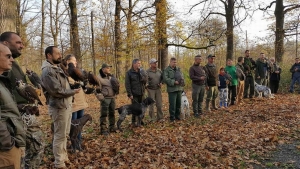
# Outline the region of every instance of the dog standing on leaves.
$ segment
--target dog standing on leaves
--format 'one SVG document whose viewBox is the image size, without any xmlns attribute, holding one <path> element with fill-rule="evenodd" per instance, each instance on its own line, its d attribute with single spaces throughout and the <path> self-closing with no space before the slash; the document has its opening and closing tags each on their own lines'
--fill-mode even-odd
<svg viewBox="0 0 300 169">
<path fill-rule="evenodd" d="M 190 116 L 190 112 L 189 103 L 186 93 L 183 91 L 182 90 L 181 105 L 181 118 L 184 119 L 185 119 L 186 116 L 190 117 L 188 116 Z"/>
<path fill-rule="evenodd" d="M 257 84 L 259 83 L 254 82 L 254 86 L 255 90 L 259 95 L 258 97 L 260 97 L 261 99 L 262 95 L 263 95 L 268 98 L 274 98 L 274 96 L 271 92 L 270 88 L 266 86 L 262 85 Z"/>
<path fill-rule="evenodd" d="M 146 111 L 147 107 L 155 103 L 155 101 L 150 97 L 148 97 L 142 101 L 142 103 L 135 102 L 131 104 L 125 105 L 118 108 L 115 110 L 118 110 L 119 115 L 119 119 L 117 122 L 117 126 L 118 130 L 122 131 L 121 127 L 121 123 L 125 120 L 126 116 L 131 114 L 136 116 L 138 117 L 137 126 L 138 127 L 140 127 Z"/>
</svg>

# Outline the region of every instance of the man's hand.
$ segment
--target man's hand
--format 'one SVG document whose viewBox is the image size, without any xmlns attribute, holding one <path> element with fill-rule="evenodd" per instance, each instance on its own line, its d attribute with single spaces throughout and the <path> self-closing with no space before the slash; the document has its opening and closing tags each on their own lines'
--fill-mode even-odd
<svg viewBox="0 0 300 169">
<path fill-rule="evenodd" d="M 257 79 L 260 79 L 260 76 L 258 76 Z"/>
<path fill-rule="evenodd" d="M 133 96 L 128 97 L 132 100 L 133 98 Z"/>
<path fill-rule="evenodd" d="M 208 91 L 209 90 L 209 86 L 206 86 L 206 90 Z"/>
<path fill-rule="evenodd" d="M 201 76 L 200 79 L 201 80 L 205 80 L 205 76 Z"/>
<path fill-rule="evenodd" d="M 298 71 L 298 68 L 295 68 L 295 72 Z"/>
<path fill-rule="evenodd" d="M 174 84 L 178 85 L 180 83 L 177 81 L 175 81 Z"/>
<path fill-rule="evenodd" d="M 81 89 L 80 88 L 78 89 L 74 89 L 75 93 L 79 93 Z"/>
<path fill-rule="evenodd" d="M 274 72 L 278 74 L 279 72 L 280 71 L 276 71 Z"/>
</svg>

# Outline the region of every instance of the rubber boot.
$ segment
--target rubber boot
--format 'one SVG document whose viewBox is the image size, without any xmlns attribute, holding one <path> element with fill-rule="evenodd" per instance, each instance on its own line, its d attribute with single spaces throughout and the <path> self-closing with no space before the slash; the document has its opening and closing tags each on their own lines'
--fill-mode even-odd
<svg viewBox="0 0 300 169">
<path fill-rule="evenodd" d="M 210 101 L 207 100 L 206 103 L 206 111 L 209 112 L 211 111 L 210 106 Z"/>
<path fill-rule="evenodd" d="M 226 108 L 228 108 L 228 103 L 226 101 L 224 104 L 225 109 Z"/>
<path fill-rule="evenodd" d="M 213 109 L 218 110 L 218 109 L 216 105 L 216 101 L 214 100 L 212 100 L 212 105 Z"/>
<path fill-rule="evenodd" d="M 219 104 L 220 108 L 222 108 L 222 101 L 220 101 Z M 224 104 L 224 106 L 225 106 L 225 105 Z"/>
</svg>

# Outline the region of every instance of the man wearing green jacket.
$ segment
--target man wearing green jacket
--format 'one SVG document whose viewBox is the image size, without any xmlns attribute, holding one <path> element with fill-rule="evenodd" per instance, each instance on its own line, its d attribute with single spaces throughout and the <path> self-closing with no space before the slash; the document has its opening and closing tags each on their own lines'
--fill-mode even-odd
<svg viewBox="0 0 300 169">
<path fill-rule="evenodd" d="M 180 120 L 181 99 L 181 95 L 183 90 L 184 81 L 182 72 L 179 70 L 181 69 L 176 66 L 177 62 L 175 57 L 174 59 L 173 56 L 170 60 L 170 63 L 168 67 L 164 70 L 163 75 L 163 79 L 167 86 L 167 90 L 169 99 L 169 105 L 170 121 L 172 122 L 175 120 Z"/>
<path fill-rule="evenodd" d="M 250 56 L 250 52 L 251 51 L 247 50 L 245 52 L 244 62 L 243 65 L 245 72 L 244 72 L 246 77 L 245 82 L 244 94 L 244 98 L 253 98 L 254 94 L 254 85 L 253 70 L 254 70 L 256 66 L 255 62 Z M 250 86 L 250 94 L 248 90 Z"/>
<path fill-rule="evenodd" d="M 230 105 L 234 105 L 236 100 L 237 90 L 238 80 L 236 72 L 236 67 L 232 64 L 232 60 L 230 59 L 228 59 L 227 62 L 227 66 L 225 68 L 225 72 L 229 74 L 232 78 L 232 79 L 229 84 L 228 89 L 229 89 L 228 92 L 228 96 L 229 96 L 228 100 L 230 100 Z"/>
</svg>

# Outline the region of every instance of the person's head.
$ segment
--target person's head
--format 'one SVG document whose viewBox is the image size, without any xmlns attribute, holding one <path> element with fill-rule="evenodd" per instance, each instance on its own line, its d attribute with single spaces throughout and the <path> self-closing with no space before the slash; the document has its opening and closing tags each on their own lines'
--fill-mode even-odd
<svg viewBox="0 0 300 169">
<path fill-rule="evenodd" d="M 1 74 L 6 71 L 8 71 L 12 69 L 12 62 L 14 61 L 14 57 L 13 59 L 11 52 L 7 46 L 1 43 L 0 44 L 0 74 Z"/>
<path fill-rule="evenodd" d="M 132 67 L 135 71 L 136 70 L 140 69 L 141 65 L 141 60 L 139 59 L 134 59 L 132 62 Z"/>
<path fill-rule="evenodd" d="M 77 64 L 77 60 L 75 56 L 76 55 L 70 54 L 68 55 L 64 58 L 68 66 L 69 63 L 73 63 L 73 64 L 76 68 Z"/>
<path fill-rule="evenodd" d="M 170 64 L 169 64 L 171 68 L 175 68 L 177 64 L 177 59 L 175 57 L 171 57 L 173 58 L 170 58 Z"/>
<path fill-rule="evenodd" d="M 201 55 L 196 55 L 194 59 L 194 63 L 197 65 L 199 65 L 200 64 L 202 60 Z"/>
<path fill-rule="evenodd" d="M 276 58 L 272 57 L 270 58 L 270 62 L 275 63 L 275 59 Z"/>
<path fill-rule="evenodd" d="M 264 53 L 260 53 L 260 57 L 261 59 L 265 59 L 265 54 Z"/>
<path fill-rule="evenodd" d="M 238 62 L 240 63 L 244 63 L 244 57 L 238 57 Z"/>
<path fill-rule="evenodd" d="M 150 59 L 149 64 L 150 64 L 150 68 L 155 69 L 157 68 L 157 64 L 158 62 L 155 58 L 151 58 L 153 59 Z"/>
<path fill-rule="evenodd" d="M 105 63 L 103 63 L 101 68 L 103 73 L 108 74 L 110 74 L 110 71 L 112 66 Z"/>
<path fill-rule="evenodd" d="M 56 47 L 58 46 L 50 46 L 45 49 L 45 53 L 46 59 L 50 62 L 54 64 L 60 64 L 62 60 L 62 56 L 60 50 Z"/>
<path fill-rule="evenodd" d="M 295 63 L 298 64 L 300 60 L 298 59 L 300 58 L 295 58 Z"/>
<path fill-rule="evenodd" d="M 21 54 L 21 52 L 24 47 L 21 39 L 19 35 L 14 32 L 5 32 L 0 35 L 0 42 L 7 46 L 10 50 L 12 54 L 13 58 L 16 58 L 20 56 Z"/>
<path fill-rule="evenodd" d="M 233 59 L 227 59 L 227 66 L 232 66 L 233 61 L 231 60 Z"/>
<path fill-rule="evenodd" d="M 219 74 L 224 74 L 225 72 L 225 68 L 223 67 L 221 67 L 219 71 L 221 73 Z"/>
<path fill-rule="evenodd" d="M 215 55 L 210 54 L 207 56 L 208 62 L 209 63 L 214 63 L 215 57 Z"/>
<path fill-rule="evenodd" d="M 250 51 L 249 50 L 245 50 L 245 57 L 249 57 L 250 55 Z"/>
</svg>

